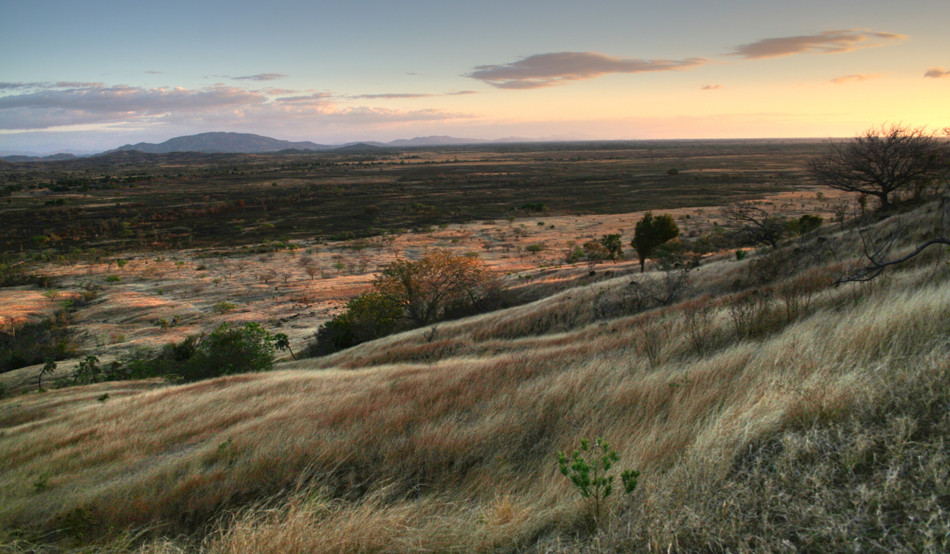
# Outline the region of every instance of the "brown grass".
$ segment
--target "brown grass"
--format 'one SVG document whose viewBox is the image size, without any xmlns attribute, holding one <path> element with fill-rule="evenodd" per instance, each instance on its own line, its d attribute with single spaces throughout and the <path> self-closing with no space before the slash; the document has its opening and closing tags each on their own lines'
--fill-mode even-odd
<svg viewBox="0 0 950 554">
<path fill-rule="evenodd" d="M 775 285 L 797 291 L 776 302 L 762 333 L 738 336 L 730 309 L 741 297 L 728 295 L 602 319 L 591 313 L 591 299 L 626 283 L 629 277 L 608 280 L 520 307 L 439 325 L 437 340 L 428 342 L 425 328 L 368 343 L 328 358 L 283 364 L 283 370 L 152 389 L 152 384 L 103 384 L 0 400 L 0 520 L 23 535 L 59 545 L 122 540 L 122 549 L 144 541 L 115 538 L 123 530 L 148 529 L 147 549 L 240 552 L 691 550 L 888 550 L 941 550 L 947 546 L 946 463 L 946 415 L 938 409 L 946 393 L 950 275 L 944 258 L 923 262 L 868 285 L 823 286 L 828 280 L 807 273 Z M 641 470 L 641 489 L 630 499 L 612 499 L 610 520 L 592 534 L 576 493 L 557 471 L 554 454 L 596 434 L 606 436 L 621 455 L 621 466 Z M 697 281 L 720 287 L 745 266 L 735 262 L 716 262 L 697 272 Z M 660 354 L 654 357 L 641 346 L 646 328 L 656 328 Z M 859 476 L 836 471 L 849 465 L 871 468 Z M 903 504 L 915 519 L 909 524 L 892 511 Z M 905 479 L 919 479 L 927 485 L 904 486 Z"/>
</svg>

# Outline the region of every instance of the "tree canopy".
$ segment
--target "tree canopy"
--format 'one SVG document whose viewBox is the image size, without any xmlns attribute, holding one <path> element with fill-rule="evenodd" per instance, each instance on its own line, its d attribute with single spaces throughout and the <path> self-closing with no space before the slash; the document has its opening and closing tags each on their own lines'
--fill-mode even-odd
<svg viewBox="0 0 950 554">
<path fill-rule="evenodd" d="M 657 247 L 679 235 L 679 229 L 672 216 L 667 214 L 654 217 L 652 212 L 647 212 L 637 224 L 635 230 L 635 234 L 631 244 L 636 249 L 640 263 L 641 273 L 645 270 L 645 260 L 652 256 Z"/>
<path fill-rule="evenodd" d="M 406 317 L 420 327 L 440 319 L 453 304 L 467 303 L 478 310 L 484 297 L 494 288 L 495 276 L 485 263 L 474 257 L 458 256 L 442 250 L 437 250 L 427 254 L 418 261 L 397 260 L 384 269 L 374 282 L 373 287 L 375 291 L 391 299 L 405 310 Z"/>
</svg>

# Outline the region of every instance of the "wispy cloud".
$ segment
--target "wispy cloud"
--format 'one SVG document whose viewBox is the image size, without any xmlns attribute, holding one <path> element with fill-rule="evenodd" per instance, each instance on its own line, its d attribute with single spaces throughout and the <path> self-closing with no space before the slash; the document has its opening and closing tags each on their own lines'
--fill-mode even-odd
<svg viewBox="0 0 950 554">
<path fill-rule="evenodd" d="M 148 70 L 144 73 L 154 75 L 161 74 L 165 73 L 163 71 L 155 70 Z"/>
<path fill-rule="evenodd" d="M 708 85 L 702 85 L 701 90 L 717 90 L 722 89 L 722 85 L 720 84 L 706 84 Z"/>
<path fill-rule="evenodd" d="M 57 82 L 0 82 L 0 90 L 13 90 L 36 89 L 91 88 L 101 88 L 105 85 L 101 82 L 86 82 L 61 81 Z"/>
<path fill-rule="evenodd" d="M 924 76 L 928 78 L 939 78 L 950 77 L 950 72 L 942 67 L 937 67 L 928 69 Z"/>
<path fill-rule="evenodd" d="M 98 83 L 87 83 L 85 87 L 64 86 L 83 84 L 63 82 L 45 89 L 19 92 L 19 86 L 4 86 L 12 83 L 0 83 L 0 89 L 13 90 L 14 94 L 0 96 L 0 130 L 30 130 L 96 124 L 152 125 L 157 124 L 236 126 L 265 126 L 281 122 L 288 125 L 311 125 L 316 122 L 343 123 L 351 122 L 378 123 L 448 119 L 465 119 L 470 115 L 432 110 L 394 110 L 363 106 L 355 107 L 340 106 L 333 101 L 334 96 L 326 91 L 294 96 L 278 96 L 237 87 L 215 86 L 200 89 L 170 88 L 148 88 L 119 85 L 105 87 Z"/>
<path fill-rule="evenodd" d="M 259 91 L 270 96 L 286 96 L 294 94 L 299 94 L 301 91 L 291 89 L 271 88 L 266 88 Z"/>
<path fill-rule="evenodd" d="M 831 30 L 811 35 L 770 38 L 764 39 L 748 44 L 738 46 L 730 55 L 738 56 L 749 59 L 771 58 L 804 53 L 817 53 L 821 54 L 842 53 L 870 47 L 880 46 L 886 43 L 907 39 L 905 35 L 895 33 L 856 29 L 847 30 Z"/>
<path fill-rule="evenodd" d="M 851 82 L 857 82 L 864 81 L 881 77 L 881 74 L 851 74 L 834 78 L 828 81 L 828 83 L 837 85 L 844 84 Z"/>
<path fill-rule="evenodd" d="M 381 93 L 377 94 L 363 94 L 350 96 L 350 98 L 359 99 L 402 99 L 425 98 L 436 96 L 435 94 L 413 93 Z"/>
<path fill-rule="evenodd" d="M 559 52 L 533 55 L 507 64 L 478 66 L 466 76 L 483 81 L 494 87 L 508 89 L 529 89 L 560 85 L 573 81 L 593 78 L 612 73 L 637 73 L 688 69 L 707 63 L 703 58 L 692 58 L 681 60 L 647 60 L 635 58 L 618 58 L 595 52 Z"/>
<path fill-rule="evenodd" d="M 404 99 L 427 98 L 446 96 L 453 96 L 477 94 L 477 91 L 467 91 L 460 91 L 441 93 L 387 93 L 365 94 L 348 96 L 349 98 L 358 99 Z"/>
<path fill-rule="evenodd" d="M 245 76 L 231 77 L 231 79 L 236 80 L 242 80 L 265 81 L 275 80 L 283 78 L 288 76 L 287 75 L 278 73 L 264 73 L 258 74 Z"/>
</svg>

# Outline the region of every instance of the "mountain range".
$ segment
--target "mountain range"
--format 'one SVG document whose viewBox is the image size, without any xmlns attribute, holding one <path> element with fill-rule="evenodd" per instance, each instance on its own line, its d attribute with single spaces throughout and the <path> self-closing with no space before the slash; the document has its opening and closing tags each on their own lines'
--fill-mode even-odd
<svg viewBox="0 0 950 554">
<path fill-rule="evenodd" d="M 357 148 L 439 146 L 489 142 L 484 140 L 439 136 L 418 137 L 411 139 L 401 139 L 388 142 L 371 141 L 338 145 L 327 145 L 306 141 L 294 142 L 248 133 L 218 132 L 208 132 L 195 135 L 176 137 L 161 143 L 147 143 L 127 144 L 109 152 L 132 150 L 149 153 L 193 152 L 210 153 L 261 153 L 288 150 L 319 151 Z"/>
<path fill-rule="evenodd" d="M 194 135 L 175 137 L 160 143 L 141 142 L 134 144 L 127 144 L 95 155 L 111 154 L 130 151 L 152 154 L 163 154 L 181 152 L 214 153 L 243 153 L 247 154 L 277 152 L 289 150 L 306 151 L 355 150 L 365 151 L 375 148 L 402 148 L 475 144 L 534 142 L 538 140 L 515 137 L 492 140 L 452 137 L 441 135 L 400 139 L 389 142 L 372 141 L 330 145 L 319 144 L 309 141 L 289 141 L 248 133 L 222 132 L 207 132 Z M 55 161 L 77 157 L 70 154 L 57 154 L 50 156 L 9 155 L 0 158 L 9 162 Z"/>
</svg>

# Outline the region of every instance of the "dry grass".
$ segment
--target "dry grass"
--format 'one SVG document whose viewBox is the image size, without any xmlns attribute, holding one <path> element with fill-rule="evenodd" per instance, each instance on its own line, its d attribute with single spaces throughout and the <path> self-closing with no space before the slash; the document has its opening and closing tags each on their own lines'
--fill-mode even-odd
<svg viewBox="0 0 950 554">
<path fill-rule="evenodd" d="M 731 310 L 742 294 L 726 295 L 603 319 L 590 312 L 593 300 L 626 285 L 630 277 L 607 280 L 524 306 L 440 325 L 433 341 L 423 329 L 365 344 L 328 358 L 283 364 L 284 370 L 153 389 L 149 384 L 103 384 L 0 400 L 0 520 L 24 536 L 60 545 L 116 540 L 122 549 L 144 544 L 118 532 L 145 528 L 153 539 L 142 547 L 150 551 L 269 552 L 443 551 L 809 550 L 940 550 L 947 547 L 946 413 L 950 273 L 944 259 L 930 259 L 868 285 L 821 286 L 829 281 L 818 271 L 775 284 L 787 294 L 773 297 L 761 333 L 737 333 Z M 556 470 L 555 453 L 591 436 L 605 435 L 621 455 L 621 466 L 640 469 L 642 487 L 630 500 L 612 502 L 613 519 L 592 535 L 575 493 Z M 696 280 L 720 288 L 743 270 L 743 264 L 719 262 L 701 269 Z M 909 524 L 893 511 L 896 502 L 914 518 Z M 658 342 L 655 355 L 644 347 L 645 337 Z"/>
</svg>

